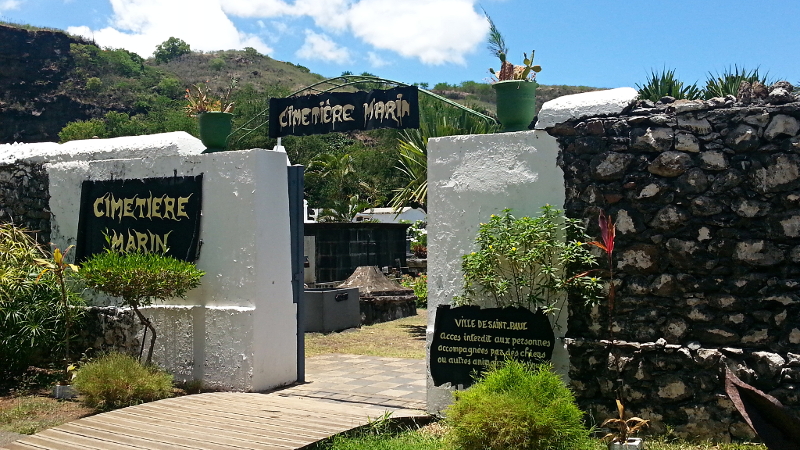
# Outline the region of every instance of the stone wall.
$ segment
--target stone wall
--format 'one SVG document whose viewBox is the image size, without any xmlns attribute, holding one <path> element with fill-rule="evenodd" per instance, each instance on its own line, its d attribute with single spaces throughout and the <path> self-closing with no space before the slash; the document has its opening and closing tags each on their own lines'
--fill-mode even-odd
<svg viewBox="0 0 800 450">
<path fill-rule="evenodd" d="M 585 219 L 592 235 L 599 236 L 597 217 L 601 210 L 612 215 L 617 225 L 614 271 L 616 298 L 610 335 L 607 303 L 595 308 L 579 307 L 580 301 L 572 301 L 569 325 L 571 374 L 581 406 L 604 416 L 614 407 L 615 392 L 620 385 L 628 411 L 653 420 L 656 431 L 672 427 L 680 436 L 725 439 L 750 436 L 722 390 L 724 366 L 730 366 L 741 378 L 800 411 L 800 229 L 800 104 L 786 82 L 764 90 L 761 98 L 718 98 L 707 101 L 638 101 L 619 115 L 572 120 L 546 128 L 562 147 L 558 164 L 564 170 L 567 216 Z M 611 351 L 605 339 L 625 341 Z"/>
<path fill-rule="evenodd" d="M 47 245 L 50 240 L 49 185 L 48 175 L 41 164 L 18 162 L 16 163 L 0 165 L 0 222 L 6 223 L 10 222 L 36 232 L 37 240 L 41 243 Z"/>
</svg>

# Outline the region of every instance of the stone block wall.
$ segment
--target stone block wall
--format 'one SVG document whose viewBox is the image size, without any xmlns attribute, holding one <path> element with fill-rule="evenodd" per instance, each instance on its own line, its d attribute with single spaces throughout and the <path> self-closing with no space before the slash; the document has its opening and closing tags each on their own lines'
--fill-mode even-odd
<svg viewBox="0 0 800 450">
<path fill-rule="evenodd" d="M 50 239 L 49 184 L 48 176 L 41 164 L 21 162 L 0 165 L 0 222 L 17 224 L 35 232 L 37 240 L 41 243 L 47 245 Z"/>
<path fill-rule="evenodd" d="M 592 235 L 600 237 L 596 219 L 601 210 L 612 215 L 618 228 L 614 258 L 615 306 L 610 335 L 607 303 L 593 308 L 579 306 L 581 301 L 572 301 L 569 325 L 571 374 L 581 406 L 607 414 L 614 406 L 615 390 L 621 385 L 629 411 L 654 420 L 656 430 L 671 427 L 685 437 L 705 436 L 720 440 L 749 435 L 724 395 L 722 374 L 728 365 L 741 377 L 800 412 L 798 365 L 800 352 L 800 126 L 800 105 L 787 82 L 771 87 L 769 97 L 742 103 L 732 96 L 704 101 L 639 101 L 619 115 L 572 120 L 546 128 L 560 143 L 559 166 L 564 170 L 567 216 L 584 219 Z M 625 341 L 610 352 L 606 339 Z"/>
</svg>

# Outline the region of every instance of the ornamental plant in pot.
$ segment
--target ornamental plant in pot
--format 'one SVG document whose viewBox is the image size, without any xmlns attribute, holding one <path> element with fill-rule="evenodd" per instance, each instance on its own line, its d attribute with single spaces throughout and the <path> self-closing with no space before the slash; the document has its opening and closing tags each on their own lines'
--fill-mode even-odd
<svg viewBox="0 0 800 450">
<path fill-rule="evenodd" d="M 539 85 L 535 80 L 536 74 L 541 71 L 541 66 L 533 64 L 534 56 L 533 49 L 529 58 L 525 52 L 522 65 L 515 65 L 507 61 L 508 49 L 500 32 L 487 14 L 487 19 L 490 25 L 490 34 L 488 40 L 488 49 L 502 62 L 499 72 L 490 67 L 489 71 L 495 76 L 492 86 L 496 90 L 497 110 L 497 116 L 502 125 L 502 132 L 522 131 L 527 130 L 536 114 L 536 89 Z"/>
<path fill-rule="evenodd" d="M 204 153 L 223 151 L 227 149 L 228 139 L 231 135 L 234 103 L 230 97 L 237 81 L 233 78 L 228 88 L 220 97 L 211 93 L 207 83 L 203 85 L 198 84 L 190 86 L 186 91 L 187 104 L 185 110 L 189 116 L 198 118 L 198 122 L 200 139 L 207 149 Z"/>
</svg>

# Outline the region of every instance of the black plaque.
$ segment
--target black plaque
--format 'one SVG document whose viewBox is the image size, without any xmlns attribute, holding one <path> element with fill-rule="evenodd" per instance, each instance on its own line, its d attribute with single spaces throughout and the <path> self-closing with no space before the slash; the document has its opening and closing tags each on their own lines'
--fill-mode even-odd
<svg viewBox="0 0 800 450">
<path fill-rule="evenodd" d="M 414 85 L 386 90 L 361 91 L 353 93 L 333 92 L 307 96 L 270 99 L 269 136 L 275 138 L 290 135 L 307 135 L 382 128 L 394 128 L 399 129 L 419 127 L 418 89 Z"/>
<path fill-rule="evenodd" d="M 93 181 L 87 180 L 82 183 L 81 202 L 76 251 L 76 259 L 78 263 L 92 255 L 104 251 L 108 248 L 124 251 L 157 252 L 166 254 L 191 263 L 197 259 L 202 199 L 202 174 L 194 177 L 178 177 Z"/>
<path fill-rule="evenodd" d="M 555 339 L 548 317 L 540 310 L 534 313 L 527 309 L 514 307 L 482 309 L 477 306 L 464 306 L 453 308 L 447 305 L 437 307 L 433 338 L 429 353 L 431 374 L 435 387 L 447 383 L 469 387 L 473 382 L 473 374 L 482 372 L 489 363 L 510 358 L 520 361 L 539 363 L 551 360 Z"/>
</svg>

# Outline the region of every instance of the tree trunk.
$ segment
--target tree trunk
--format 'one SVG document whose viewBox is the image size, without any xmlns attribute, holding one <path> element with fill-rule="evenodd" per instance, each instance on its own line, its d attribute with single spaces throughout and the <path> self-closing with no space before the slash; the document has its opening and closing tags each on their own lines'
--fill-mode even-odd
<svg viewBox="0 0 800 450">
<path fill-rule="evenodd" d="M 152 357 L 156 338 L 156 331 L 150 320 L 145 317 L 140 311 L 136 305 L 132 304 L 131 306 L 139 319 L 141 324 L 148 328 L 151 332 L 151 336 L 149 348 L 147 357 L 145 363 L 146 365 L 150 365 L 152 361 Z M 140 351 L 139 360 L 141 361 L 142 354 Z"/>
</svg>

